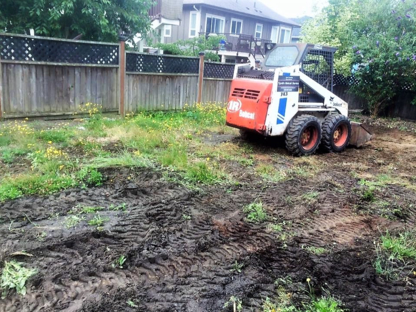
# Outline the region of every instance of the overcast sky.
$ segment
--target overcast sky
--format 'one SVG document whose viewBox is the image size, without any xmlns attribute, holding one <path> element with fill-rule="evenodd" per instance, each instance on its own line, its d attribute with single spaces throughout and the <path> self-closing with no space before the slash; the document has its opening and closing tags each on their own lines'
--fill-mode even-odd
<svg viewBox="0 0 416 312">
<path fill-rule="evenodd" d="M 328 4 L 327 0 L 258 0 L 264 3 L 277 12 L 285 17 L 290 18 L 306 16 L 313 16 L 316 14 L 314 10 L 316 6 L 316 8 L 321 9 Z"/>
</svg>

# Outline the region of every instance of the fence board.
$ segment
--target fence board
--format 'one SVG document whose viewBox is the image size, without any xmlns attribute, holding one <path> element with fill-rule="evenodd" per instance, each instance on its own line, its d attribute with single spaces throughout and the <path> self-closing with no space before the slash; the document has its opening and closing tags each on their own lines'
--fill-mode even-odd
<svg viewBox="0 0 416 312">
<path fill-rule="evenodd" d="M 155 110 L 182 109 L 186 103 L 190 104 L 194 104 L 196 100 L 196 92 L 198 77 L 196 76 L 186 76 L 182 75 L 178 76 L 154 75 L 135 74 L 128 73 L 126 76 L 127 87 L 125 91 L 127 107 L 129 111 L 148 110 Z"/>
<path fill-rule="evenodd" d="M 125 92 L 126 100 L 126 107 L 129 112 L 141 110 L 179 110 L 184 108 L 185 104 L 192 105 L 197 101 L 197 90 L 198 76 L 186 76 L 156 75 L 136 74 L 128 73 L 126 76 L 126 88 Z M 223 103 L 227 102 L 231 84 L 231 80 L 211 79 L 207 79 L 204 84 L 203 102 L 214 102 Z"/>
<path fill-rule="evenodd" d="M 204 79 L 203 93 L 202 98 L 202 102 L 209 102 L 224 103 L 228 102 L 228 98 L 231 86 L 231 80 L 209 79 Z"/>
<path fill-rule="evenodd" d="M 41 116 L 52 114 L 64 114 L 73 113 L 81 103 L 92 102 L 103 104 L 103 111 L 118 111 L 117 92 L 118 87 L 117 78 L 117 68 L 103 67 L 91 68 L 68 66 L 57 66 L 32 64 L 15 64 L 3 63 L 3 89 L 4 105 L 3 109 L 5 118 L 10 117 Z"/>
<path fill-rule="evenodd" d="M 350 110 L 359 109 L 363 109 L 367 107 L 367 103 L 366 103 L 365 99 L 362 98 L 355 95 L 349 91 L 349 86 L 340 85 L 338 86 L 334 86 L 334 94 L 341 98 L 342 99 L 349 104 L 349 108 Z"/>
</svg>

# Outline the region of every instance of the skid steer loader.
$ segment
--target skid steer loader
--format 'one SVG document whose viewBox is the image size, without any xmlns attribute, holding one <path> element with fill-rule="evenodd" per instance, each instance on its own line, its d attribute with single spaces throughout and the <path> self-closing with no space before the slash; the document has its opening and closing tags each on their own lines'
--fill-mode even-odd
<svg viewBox="0 0 416 312">
<path fill-rule="evenodd" d="M 266 44 L 266 56 L 261 66 L 250 64 L 236 65 L 230 92 L 227 110 L 226 122 L 229 126 L 239 128 L 243 137 L 256 132 L 266 136 L 285 136 L 286 149 L 294 155 L 300 156 L 313 154 L 319 147 L 328 152 L 341 152 L 350 144 L 359 147 L 371 139 L 371 135 L 361 124 L 352 122 L 348 118 L 348 104 L 333 93 L 333 61 L 335 48 L 309 44 Z"/>
</svg>

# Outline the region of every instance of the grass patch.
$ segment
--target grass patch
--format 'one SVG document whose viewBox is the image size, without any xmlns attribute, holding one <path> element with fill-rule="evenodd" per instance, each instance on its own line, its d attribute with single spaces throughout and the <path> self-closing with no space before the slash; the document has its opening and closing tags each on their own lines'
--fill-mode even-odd
<svg viewBox="0 0 416 312">
<path fill-rule="evenodd" d="M 268 217 L 261 202 L 255 202 L 248 205 L 243 208 L 243 211 L 246 215 L 246 219 L 248 222 L 259 223 L 266 221 Z"/>
<path fill-rule="evenodd" d="M 213 184 L 220 183 L 226 178 L 215 161 L 207 162 L 206 157 L 198 157 L 198 151 L 203 150 L 206 144 L 198 140 L 193 140 L 195 134 L 199 136 L 206 131 L 232 131 L 225 126 L 225 108 L 217 103 L 212 103 L 205 105 L 196 105 L 179 112 L 143 112 L 135 115 L 129 114 L 128 118 L 111 120 L 102 116 L 100 106 L 92 103 L 87 103 L 79 108 L 83 118 L 82 123 L 72 124 L 53 124 L 52 129 L 46 129 L 51 123 L 42 124 L 23 121 L 8 122 L 0 125 L 0 158 L 3 163 L 14 163 L 18 156 L 26 156 L 32 166 L 21 167 L 18 174 L 12 170 L 12 166 L 3 166 L 3 171 L 0 177 L 0 201 L 9 200 L 28 195 L 45 195 L 61 191 L 68 188 L 101 185 L 104 180 L 98 168 L 115 167 L 140 167 L 151 168 L 158 166 L 171 168 L 191 187 L 197 184 Z M 227 151 L 223 155 L 239 156 L 238 149 Z"/>
<path fill-rule="evenodd" d="M 274 232 L 278 232 L 278 233 L 283 231 L 283 226 L 280 224 L 269 224 L 268 226 L 268 230 L 269 229 Z"/>
<path fill-rule="evenodd" d="M 102 184 L 102 174 L 95 169 L 83 168 L 79 171 L 74 173 L 68 172 L 55 172 L 24 174 L 6 178 L 0 183 L 0 202 L 13 199 L 26 195 L 46 195 L 55 193 L 68 188 L 74 187 L 97 186 Z"/>
<path fill-rule="evenodd" d="M 415 232 L 407 232 L 401 233 L 397 236 L 393 236 L 387 231 L 385 235 L 381 236 L 381 247 L 389 254 L 389 258 L 403 260 L 407 259 L 411 259 L 416 261 L 416 237 Z"/>
<path fill-rule="evenodd" d="M 9 150 L 6 150 L 2 152 L 2 161 L 5 163 L 9 164 L 13 163 L 15 158 L 15 153 L 14 155 L 13 151 Z"/>
<path fill-rule="evenodd" d="M 231 272 L 240 273 L 241 273 L 244 266 L 244 264 L 242 263 L 238 263 L 236 260 L 233 264 L 231 269 L 230 270 Z"/>
<path fill-rule="evenodd" d="M 362 179 L 359 182 L 360 185 L 365 186 L 372 190 L 379 189 L 386 186 L 394 181 L 393 180 L 389 175 L 383 174 L 379 174 L 381 175 L 377 175 L 373 181 Z"/>
<path fill-rule="evenodd" d="M 3 147 L 7 146 L 11 144 L 12 140 L 8 135 L 4 135 L 4 134 L 0 132 L 0 147 Z"/>
<path fill-rule="evenodd" d="M 76 227 L 80 222 L 84 220 L 84 218 L 76 215 L 71 215 L 66 217 L 64 223 L 65 227 L 69 229 L 70 228 Z"/>
<path fill-rule="evenodd" d="M 83 187 L 85 182 L 88 186 L 98 186 L 102 185 L 102 182 L 103 178 L 101 173 L 94 168 L 82 168 L 76 175 L 77 179 L 82 183 Z"/>
<path fill-rule="evenodd" d="M 173 145 L 162 151 L 159 157 L 158 158 L 159 163 L 163 166 L 167 167 L 171 167 L 180 169 L 184 169 L 187 168 L 188 163 L 188 159 L 187 155 L 186 150 L 183 146 Z"/>
<path fill-rule="evenodd" d="M 311 253 L 316 255 L 320 255 L 324 254 L 328 252 L 328 250 L 322 247 L 307 246 L 309 247 L 304 247 L 304 249 Z"/>
<path fill-rule="evenodd" d="M 121 203 L 123 204 L 116 205 L 112 204 L 109 206 L 109 210 L 116 211 L 126 211 L 127 207 L 126 203 Z"/>
<path fill-rule="evenodd" d="M 339 301 L 332 297 L 324 297 L 317 299 L 313 300 L 309 308 L 304 312 L 344 312 L 345 310 L 341 308 Z"/>
<path fill-rule="evenodd" d="M 371 188 L 367 188 L 362 191 L 361 199 L 364 201 L 371 202 L 375 201 L 376 197 L 374 191 L 375 190 Z"/>
<path fill-rule="evenodd" d="M 91 219 L 88 221 L 88 225 L 97 227 L 97 229 L 100 229 L 104 224 L 104 223 L 109 221 L 109 218 L 105 218 L 100 215 L 96 214 L 98 215 L 93 216 L 95 217 Z"/>
<path fill-rule="evenodd" d="M 28 279 L 37 274 L 37 270 L 33 269 L 25 268 L 22 263 L 17 262 L 13 261 L 8 261 L 10 262 L 6 262 L 2 272 L 1 279 L 1 283 L 0 285 L 3 290 L 2 294 L 2 298 L 6 297 L 9 290 L 15 289 L 18 294 L 25 295 L 26 293 L 26 283 Z"/>
<path fill-rule="evenodd" d="M 275 169 L 273 165 L 267 164 L 260 164 L 256 167 L 255 168 L 255 172 L 259 175 L 264 179 L 270 182 L 280 182 L 286 179 L 287 177 L 287 173 L 283 170 L 279 170 Z"/>
<path fill-rule="evenodd" d="M 116 259 L 112 265 L 113 268 L 118 268 L 123 269 L 123 266 L 127 259 L 124 255 L 121 255 L 120 257 Z"/>
<path fill-rule="evenodd" d="M 216 173 L 214 169 L 205 162 L 197 162 L 197 163 L 190 166 L 186 169 L 185 177 L 187 181 L 192 182 L 190 183 L 211 184 L 216 184 L 221 182 L 222 181 L 222 177 L 221 175 Z"/>
<path fill-rule="evenodd" d="M 382 235 L 379 242 L 376 246 L 376 258 L 374 262 L 374 267 L 377 274 L 385 276 L 388 279 L 397 279 L 403 272 L 404 268 L 409 261 L 414 262 L 416 261 L 416 235 L 414 231 L 407 231 L 394 236 L 392 236 L 387 230 L 386 234 Z"/>
<path fill-rule="evenodd" d="M 341 307 L 341 303 L 330 295 L 316 298 L 310 284 L 310 279 L 307 280 L 309 289 L 310 302 L 303 302 L 301 308 L 295 306 L 292 301 L 292 292 L 287 291 L 285 287 L 290 286 L 292 283 L 290 277 L 288 278 L 284 278 L 278 279 L 275 283 L 277 286 L 277 296 L 273 301 L 270 297 L 266 297 L 262 304 L 262 312 L 278 312 L 276 311 L 285 312 L 344 312 L 345 310 Z"/>
<path fill-rule="evenodd" d="M 3 150 L 1 153 L 1 160 L 5 163 L 10 164 L 14 162 L 16 157 L 19 156 L 23 156 L 27 154 L 28 153 L 28 149 L 18 148 L 13 148 L 9 147 L 4 149 Z"/>
<path fill-rule="evenodd" d="M 41 141 L 49 143 L 59 143 L 63 145 L 68 145 L 70 140 L 74 137 L 74 133 L 70 130 L 66 129 L 54 129 L 52 130 L 42 130 L 38 132 L 35 133 L 35 138 Z"/>
<path fill-rule="evenodd" d="M 307 193 L 303 195 L 302 194 L 302 199 L 308 203 L 311 204 L 317 201 L 318 195 L 319 197 L 319 192 L 313 191 Z"/>
</svg>

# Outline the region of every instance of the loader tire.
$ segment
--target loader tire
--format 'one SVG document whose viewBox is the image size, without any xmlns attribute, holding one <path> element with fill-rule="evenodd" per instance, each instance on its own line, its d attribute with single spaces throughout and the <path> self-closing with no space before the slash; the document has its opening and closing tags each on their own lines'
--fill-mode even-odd
<svg viewBox="0 0 416 312">
<path fill-rule="evenodd" d="M 326 117 L 322 125 L 322 142 L 321 147 L 323 151 L 330 152 L 334 152 L 338 153 L 344 151 L 348 145 L 350 140 L 351 134 L 351 124 L 348 118 L 343 115 L 338 114 Z"/>
<path fill-rule="evenodd" d="M 305 156 L 313 154 L 317 150 L 321 140 L 321 127 L 319 121 L 316 117 L 309 115 L 302 115 L 297 117 L 289 123 L 288 128 L 286 134 L 285 141 L 287 150 L 292 154 L 296 156 Z"/>
<path fill-rule="evenodd" d="M 243 129 L 240 129 L 240 138 L 245 141 L 250 142 L 256 142 L 260 141 L 264 139 L 264 137 L 258 133 L 257 132 Z"/>
</svg>

